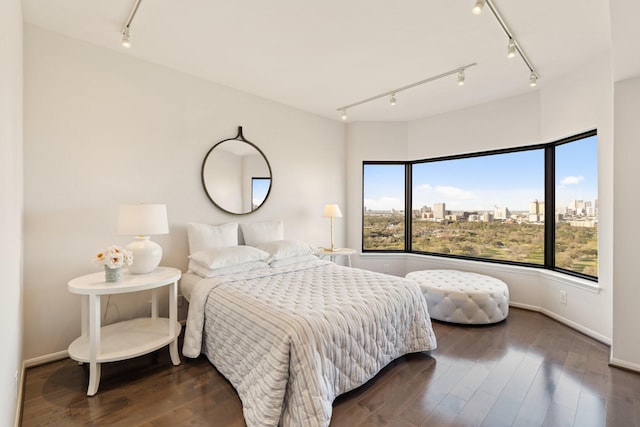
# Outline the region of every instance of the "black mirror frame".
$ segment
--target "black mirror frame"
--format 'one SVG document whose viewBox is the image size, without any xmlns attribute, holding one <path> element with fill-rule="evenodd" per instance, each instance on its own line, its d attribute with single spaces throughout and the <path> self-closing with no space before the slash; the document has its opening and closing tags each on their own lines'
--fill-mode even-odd
<svg viewBox="0 0 640 427">
<path fill-rule="evenodd" d="M 243 130 L 242 126 L 238 126 L 238 132 L 235 137 L 222 140 L 213 145 L 208 151 L 204 158 L 201 169 L 201 180 L 204 191 L 208 199 L 219 209 L 229 214 L 236 215 L 246 215 L 255 212 L 263 206 L 269 197 L 273 184 L 273 173 L 269 162 L 263 151 L 253 143 L 245 138 L 243 134 Z M 206 163 L 209 156 L 217 146 L 225 142 L 233 140 L 237 140 L 248 144 L 258 151 L 258 152 L 263 158 L 269 171 L 270 180 L 271 180 L 267 193 L 262 203 L 257 207 L 247 212 L 232 212 L 222 207 L 212 198 L 207 189 L 204 172 Z"/>
</svg>

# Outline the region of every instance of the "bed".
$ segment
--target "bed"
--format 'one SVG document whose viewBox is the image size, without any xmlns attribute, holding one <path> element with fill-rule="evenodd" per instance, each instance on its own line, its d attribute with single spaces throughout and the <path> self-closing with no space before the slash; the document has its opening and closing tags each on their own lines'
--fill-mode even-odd
<svg viewBox="0 0 640 427">
<path fill-rule="evenodd" d="M 327 426 L 331 420 L 332 406 L 334 398 L 367 382 L 391 361 L 407 353 L 428 351 L 435 348 L 436 342 L 424 298 L 416 284 L 405 279 L 358 269 L 339 266 L 300 251 L 303 246 L 307 252 L 312 250 L 310 245 L 297 241 L 273 240 L 254 246 L 209 249 L 202 265 L 217 265 L 206 278 L 187 271 L 181 283 L 182 292 L 189 295 L 189 309 L 183 349 L 184 356 L 196 357 L 203 353 L 235 388 L 243 404 L 243 415 L 248 426 Z M 236 263 L 232 265 L 218 262 L 229 253 Z M 247 255 L 237 256 L 242 252 L 265 258 L 246 261 Z M 190 270 L 196 257 L 191 253 Z"/>
</svg>

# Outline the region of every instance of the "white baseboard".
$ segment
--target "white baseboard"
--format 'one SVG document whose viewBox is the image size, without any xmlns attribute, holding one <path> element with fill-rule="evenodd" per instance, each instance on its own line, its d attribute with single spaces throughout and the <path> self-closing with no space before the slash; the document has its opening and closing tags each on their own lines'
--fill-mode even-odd
<svg viewBox="0 0 640 427">
<path fill-rule="evenodd" d="M 25 368 L 29 368 L 64 359 L 69 357 L 67 349 L 59 352 L 53 353 L 30 359 L 24 360 L 23 364 Z"/>
<path fill-rule="evenodd" d="M 21 427 L 22 424 L 21 421 L 23 402 L 24 392 L 24 384 L 26 376 L 26 368 L 24 360 L 21 365 L 20 371 L 18 375 L 18 385 L 17 390 L 16 409 L 15 416 L 14 427 Z"/>
<path fill-rule="evenodd" d="M 640 372 L 640 364 L 631 362 L 611 357 L 609 363 L 612 367 L 613 366 L 637 372 Z"/>
<path fill-rule="evenodd" d="M 26 369 L 29 368 L 64 359 L 68 357 L 68 350 L 58 352 L 30 359 L 25 360 L 22 362 L 20 372 L 18 378 L 18 383 L 16 411 L 14 427 L 21 427 L 21 419 L 24 394 L 24 385 L 26 377 Z"/>
<path fill-rule="evenodd" d="M 514 302 L 510 302 L 509 305 L 518 308 L 539 312 L 561 323 L 586 335 L 606 345 L 611 346 L 611 339 L 603 335 L 555 313 L 545 308 Z"/>
</svg>

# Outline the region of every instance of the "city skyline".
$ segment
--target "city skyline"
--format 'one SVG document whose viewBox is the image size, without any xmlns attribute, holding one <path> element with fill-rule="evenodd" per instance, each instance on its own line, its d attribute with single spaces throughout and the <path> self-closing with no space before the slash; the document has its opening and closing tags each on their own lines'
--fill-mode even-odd
<svg viewBox="0 0 640 427">
<path fill-rule="evenodd" d="M 412 209 L 419 209 L 423 206 L 432 206 L 436 203 L 446 203 L 447 210 L 492 211 L 496 206 L 505 207 L 512 211 L 528 211 L 530 203 L 535 200 L 545 200 L 544 187 L 544 149 L 533 150 L 414 164 L 412 171 L 413 179 Z M 556 147 L 556 197 L 558 206 L 568 206 L 573 199 L 594 202 L 597 198 L 597 137 L 594 136 Z M 371 210 L 404 210 L 404 165 L 385 165 L 366 164 L 365 171 L 364 207 Z"/>
</svg>

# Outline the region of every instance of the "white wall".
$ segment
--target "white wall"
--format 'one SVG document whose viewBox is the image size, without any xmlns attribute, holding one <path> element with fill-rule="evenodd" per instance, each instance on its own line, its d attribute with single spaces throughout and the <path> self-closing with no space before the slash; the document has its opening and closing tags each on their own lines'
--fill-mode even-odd
<svg viewBox="0 0 640 427">
<path fill-rule="evenodd" d="M 561 287 L 553 282 L 545 282 L 548 290 L 545 306 L 553 312 L 587 327 L 611 339 L 612 335 L 613 297 L 613 231 L 614 225 L 613 208 L 614 171 L 613 164 L 614 143 L 613 136 L 613 80 L 610 55 L 606 54 L 594 59 L 579 69 L 568 73 L 562 78 L 550 83 L 541 93 L 541 137 L 544 142 L 595 128 L 598 129 L 598 273 L 601 292 L 597 294 L 582 290 Z M 567 306 L 559 304 L 559 292 L 562 288 L 568 293 L 568 302 Z"/>
<path fill-rule="evenodd" d="M 79 298 L 67 292 L 66 285 L 72 277 L 100 270 L 91 260 L 95 252 L 110 244 L 126 244 L 130 237 L 116 235 L 118 206 L 124 203 L 146 202 L 167 204 L 171 234 L 154 238 L 164 249 L 164 264 L 186 270 L 187 256 L 186 223 L 191 221 L 215 224 L 233 221 L 251 222 L 282 218 L 285 223 L 285 238 L 301 238 L 318 245 L 326 245 L 330 227 L 320 213 L 327 202 L 345 202 L 344 125 L 159 66 L 27 25 L 25 29 L 25 160 L 24 309 L 25 313 L 24 358 L 32 359 L 63 351 L 80 332 Z M 264 152 L 273 170 L 272 192 L 262 208 L 248 216 L 226 215 L 210 203 L 201 187 L 200 170 L 205 153 L 218 141 L 236 136 L 238 125 L 243 125 L 244 135 Z M 112 299 L 118 307 L 108 312 L 107 322 L 149 312 L 146 295 L 123 295 Z M 339 220 L 336 225 L 336 244 L 344 245 L 344 224 Z"/>
<path fill-rule="evenodd" d="M 605 342 L 610 342 L 612 334 L 612 292 L 613 200 L 611 194 L 613 187 L 613 140 L 612 136 L 613 100 L 610 57 L 605 56 L 595 58 L 581 69 L 553 82 L 542 82 L 530 93 L 471 108 L 413 121 L 406 127 L 406 143 L 402 144 L 400 124 L 349 124 L 347 134 L 349 177 L 347 194 L 349 206 L 361 206 L 362 160 L 392 160 L 402 158 L 411 160 L 549 142 L 590 129 L 597 128 L 599 145 L 599 204 L 600 212 L 599 267 L 600 289 L 594 289 L 589 282 L 543 271 L 434 257 L 407 255 L 362 255 L 353 259 L 355 265 L 382 271 L 387 264 L 391 273 L 401 275 L 414 270 L 428 268 L 452 268 L 489 274 L 505 280 L 510 288 L 512 302 L 520 306 L 539 309 Z M 361 219 L 349 218 L 348 244 L 352 247 L 361 248 Z M 396 133 L 396 143 L 391 147 L 383 136 L 386 133 Z M 568 293 L 568 305 L 559 304 L 560 289 Z"/>
<path fill-rule="evenodd" d="M 614 295 L 613 332 L 612 361 L 617 364 L 631 369 L 640 370 L 640 341 L 638 337 L 640 289 L 638 277 L 638 263 L 640 232 L 637 222 L 637 212 L 640 212 L 640 197 L 638 197 L 638 160 L 640 156 L 640 129 L 638 122 L 640 107 L 640 75 L 630 79 L 615 83 L 615 190 L 613 196 L 615 200 L 614 211 L 615 224 L 614 233 L 614 247 L 613 251 L 615 288 Z"/>
<path fill-rule="evenodd" d="M 444 156 L 533 144 L 540 142 L 540 96 L 538 90 L 527 94 L 458 111 L 417 120 L 409 123 L 408 153 L 411 160 Z"/>
<path fill-rule="evenodd" d="M 243 212 L 244 207 L 243 204 L 244 195 L 243 194 L 242 157 L 229 151 L 216 149 L 215 155 L 209 155 L 207 162 L 207 166 L 204 170 L 204 181 L 207 182 L 207 191 L 210 197 L 221 207 L 230 212 Z"/>
<path fill-rule="evenodd" d="M 22 352 L 22 214 L 23 168 L 22 164 L 23 152 L 22 106 L 23 101 L 22 88 L 22 17 L 20 0 L 8 0 L 0 2 L 0 76 L 0 253 L 0 272 L 2 272 L 2 296 L 0 300 L 0 325 L 2 325 L 2 362 L 0 366 L 0 425 L 9 426 L 14 424 L 17 405 L 17 376 L 21 370 Z"/>
<path fill-rule="evenodd" d="M 408 127 L 406 122 L 388 122 L 384 123 L 372 122 L 356 122 L 348 125 L 346 134 L 347 144 L 347 158 L 346 162 L 347 176 L 346 186 L 347 190 L 347 209 L 349 213 L 344 219 L 347 223 L 347 247 L 362 249 L 362 161 L 389 161 L 396 160 L 403 161 L 407 159 L 407 137 Z M 386 255 L 381 258 L 365 258 L 360 256 L 352 256 L 352 265 L 375 271 L 383 271 L 398 275 L 403 275 L 405 270 L 405 255 L 399 254 L 394 256 Z M 341 223 L 340 218 L 335 223 Z"/>
</svg>

